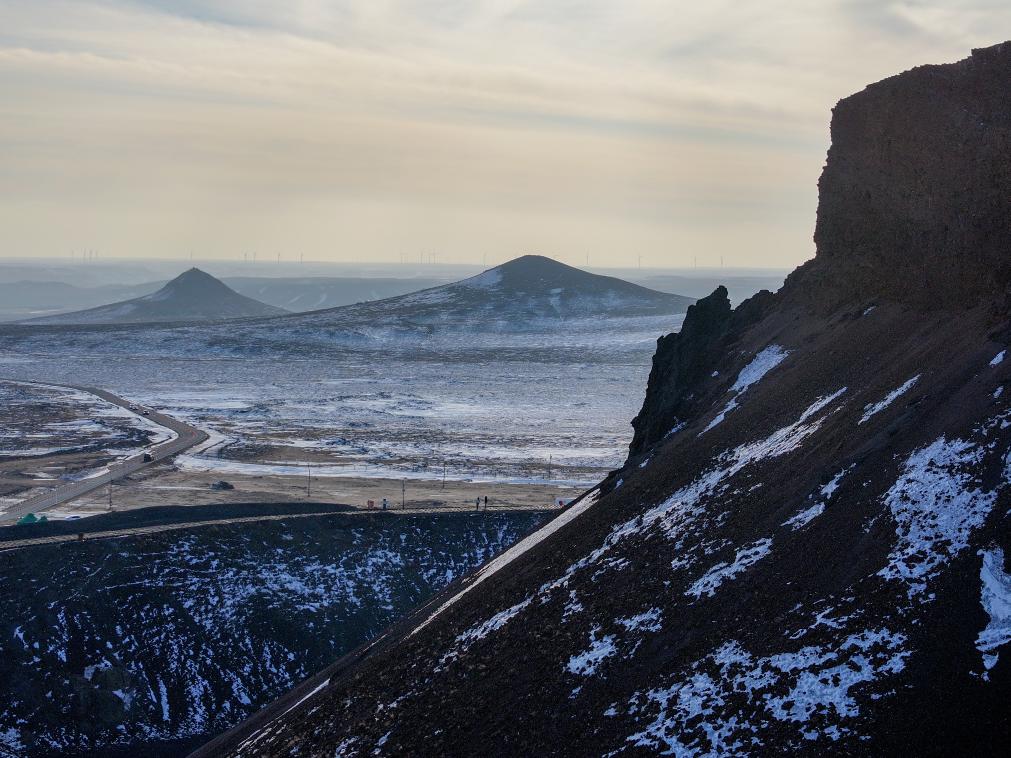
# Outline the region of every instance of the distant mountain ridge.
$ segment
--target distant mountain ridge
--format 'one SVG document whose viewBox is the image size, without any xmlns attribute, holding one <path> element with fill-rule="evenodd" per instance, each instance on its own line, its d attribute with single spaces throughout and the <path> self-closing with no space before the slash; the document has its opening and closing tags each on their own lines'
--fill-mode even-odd
<svg viewBox="0 0 1011 758">
<path fill-rule="evenodd" d="M 464 280 L 382 300 L 304 314 L 300 317 L 328 323 L 378 323 L 395 321 L 418 324 L 435 324 L 459 321 L 508 324 L 512 325 L 579 318 L 652 316 L 683 313 L 694 302 L 693 298 L 656 291 L 621 279 L 590 273 L 541 255 L 525 255 Z"/>
<path fill-rule="evenodd" d="M 196 268 L 191 268 L 169 282 L 156 292 L 128 300 L 84 310 L 27 320 L 21 323 L 36 324 L 113 324 L 205 321 L 276 316 L 288 313 L 283 309 L 269 305 L 239 294 L 218 279 Z"/>
</svg>

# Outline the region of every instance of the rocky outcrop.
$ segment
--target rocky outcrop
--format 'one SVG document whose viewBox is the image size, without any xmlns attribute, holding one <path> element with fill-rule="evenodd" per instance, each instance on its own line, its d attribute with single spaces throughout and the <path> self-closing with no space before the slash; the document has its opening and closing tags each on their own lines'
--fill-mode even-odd
<svg viewBox="0 0 1011 758">
<path fill-rule="evenodd" d="M 773 300 L 772 294 L 764 289 L 735 310 L 731 308 L 727 289 L 721 285 L 710 295 L 688 308 L 681 330 L 658 338 L 643 408 L 632 422 L 634 434 L 629 453 L 630 459 L 644 452 L 694 415 L 694 409 L 705 406 L 705 399 L 724 382 L 713 382 L 714 375 L 735 338 L 745 328 L 759 319 Z"/>
<path fill-rule="evenodd" d="M 822 310 L 845 302 L 882 298 L 929 307 L 959 308 L 984 304 L 1006 311 L 1011 267 L 1011 41 L 990 48 L 973 51 L 971 57 L 953 64 L 923 66 L 877 83 L 839 102 L 833 112 L 831 131 L 832 144 L 819 185 L 819 204 L 815 237 L 817 257 L 790 277 L 785 290 Z"/>
<path fill-rule="evenodd" d="M 790 275 L 778 298 L 783 302 L 799 302 L 818 312 L 829 312 L 845 304 L 858 305 L 888 300 L 925 308 L 959 309 L 984 305 L 997 316 L 1007 313 L 1011 301 L 1011 48 L 1011 42 L 973 52 L 969 58 L 954 64 L 922 66 L 872 85 L 838 103 L 832 114 L 832 144 L 820 182 L 815 258 Z M 732 312 L 722 287 L 688 310 L 682 330 L 659 338 L 643 407 L 633 424 L 630 458 L 642 453 L 711 400 L 712 391 L 726 384 L 708 380 L 725 363 L 736 336 L 768 312 L 775 298 L 764 292 Z"/>
</svg>

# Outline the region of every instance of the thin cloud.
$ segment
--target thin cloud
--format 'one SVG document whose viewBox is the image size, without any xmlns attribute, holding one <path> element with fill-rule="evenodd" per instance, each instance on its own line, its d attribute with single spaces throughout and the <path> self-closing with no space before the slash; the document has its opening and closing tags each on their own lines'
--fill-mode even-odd
<svg viewBox="0 0 1011 758">
<path fill-rule="evenodd" d="M 508 256 L 525 243 L 548 252 L 581 256 L 590 240 L 614 262 L 685 265 L 701 252 L 741 265 L 790 266 L 810 256 L 816 181 L 827 145 L 829 110 L 836 100 L 872 81 L 920 63 L 953 60 L 1011 34 L 1011 9 L 992 1 L 874 3 L 850 0 L 811 4 L 797 0 L 716 0 L 705 5 L 658 0 L 531 2 L 516 0 L 222 2 L 134 0 L 42 3 L 10 0 L 0 6 L 0 139 L 6 148 L 0 156 L 0 254 L 61 254 L 82 240 L 111 254 L 167 254 L 196 240 L 221 255 L 238 255 L 252 238 L 295 239 L 310 256 L 398 258 L 401 252 L 443 246 L 441 260 L 475 260 L 479 250 Z"/>
</svg>

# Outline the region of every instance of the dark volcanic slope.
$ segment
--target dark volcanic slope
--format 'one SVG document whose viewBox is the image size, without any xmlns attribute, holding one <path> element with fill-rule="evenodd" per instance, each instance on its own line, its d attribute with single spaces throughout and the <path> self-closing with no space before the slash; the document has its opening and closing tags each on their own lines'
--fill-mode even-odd
<svg viewBox="0 0 1011 758">
<path fill-rule="evenodd" d="M 869 88 L 839 104 L 833 123 L 833 145 L 821 184 L 817 257 L 775 295 L 764 295 L 731 311 L 721 290 L 689 311 L 682 334 L 661 341 L 629 464 L 551 525 L 557 531 L 484 572 L 411 634 L 386 648 L 230 751 L 237 755 L 610 755 L 845 754 L 849 755 L 1006 754 L 1011 744 L 1011 576 L 1007 564 L 1011 428 L 1008 291 L 1008 224 L 1011 43 L 955 64 L 918 69 Z"/>
<path fill-rule="evenodd" d="M 38 318 L 23 322 L 34 324 L 116 324 L 158 322 L 204 321 L 284 315 L 287 311 L 239 294 L 217 279 L 196 268 L 191 268 L 154 293 L 129 300 L 80 311 Z"/>
</svg>

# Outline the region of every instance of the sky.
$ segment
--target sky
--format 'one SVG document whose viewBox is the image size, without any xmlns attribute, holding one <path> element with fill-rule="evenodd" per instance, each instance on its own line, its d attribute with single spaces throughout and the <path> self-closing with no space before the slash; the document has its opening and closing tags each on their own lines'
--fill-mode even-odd
<svg viewBox="0 0 1011 758">
<path fill-rule="evenodd" d="M 218 0 L 91 0 L 0 0 L 0 257 L 69 257 L 91 248 L 102 257 L 242 259 L 243 255 L 327 261 L 419 261 L 493 264 L 524 253 L 543 253 L 573 264 L 666 267 L 703 266 L 792 267 L 812 256 L 818 178 L 828 145 L 833 103 L 872 82 L 919 64 L 953 61 L 1011 36 L 1011 4 L 1004 0 L 710 0 L 704 3 L 675 0 Z"/>
</svg>

